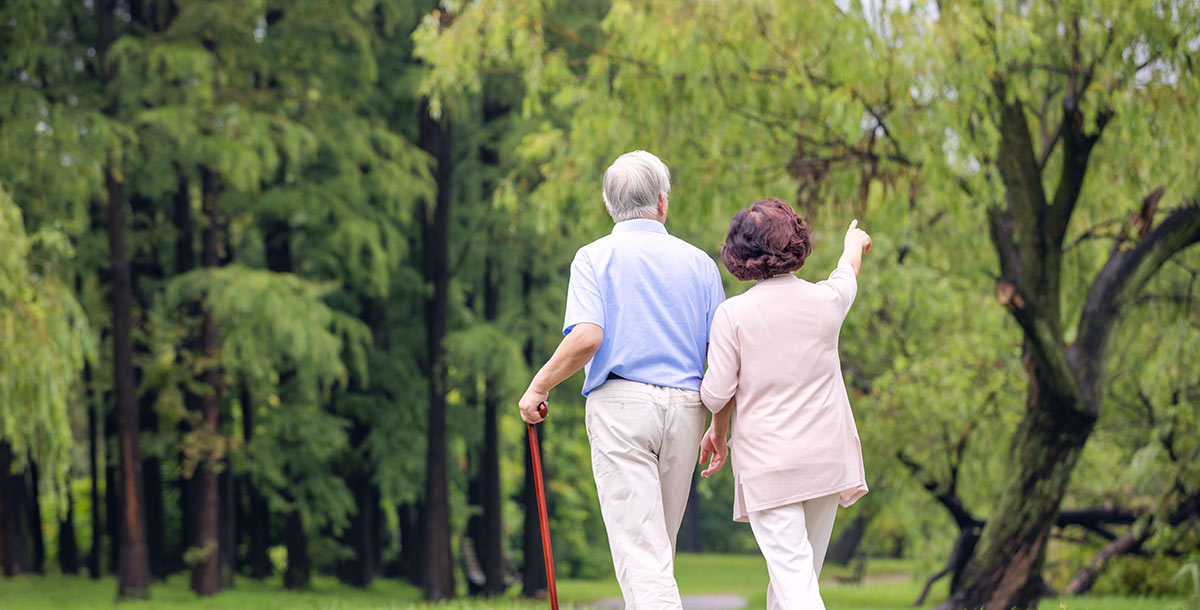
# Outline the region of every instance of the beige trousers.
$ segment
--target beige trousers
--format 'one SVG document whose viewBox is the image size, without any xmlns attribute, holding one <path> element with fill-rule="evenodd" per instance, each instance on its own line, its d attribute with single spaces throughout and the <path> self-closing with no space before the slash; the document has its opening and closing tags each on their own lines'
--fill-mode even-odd
<svg viewBox="0 0 1200 610">
<path fill-rule="evenodd" d="M 770 509 L 747 513 L 753 532 L 768 566 L 769 577 L 767 610 L 824 610 L 824 605 L 819 593 L 818 580 L 830 539 L 838 505 L 839 494 L 835 494 Z"/>
<path fill-rule="evenodd" d="M 699 444 L 706 421 L 706 411 L 697 392 L 657 386 L 624 380 L 610 380 L 590 392 L 586 404 L 586 425 L 591 448 L 592 466 L 617 578 L 628 610 L 680 610 L 682 606 L 673 570 L 676 536 L 682 520 L 698 455 Z"/>
</svg>

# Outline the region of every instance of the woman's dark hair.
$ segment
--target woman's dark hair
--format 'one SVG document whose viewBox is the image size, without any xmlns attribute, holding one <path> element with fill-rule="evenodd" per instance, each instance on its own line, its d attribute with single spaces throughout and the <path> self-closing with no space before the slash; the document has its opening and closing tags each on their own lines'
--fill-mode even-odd
<svg viewBox="0 0 1200 610">
<path fill-rule="evenodd" d="M 774 198 L 756 202 L 747 209 L 739 211 L 731 221 L 726 241 L 722 248 L 722 259 L 729 272 L 740 280 L 761 280 L 779 274 L 792 272 L 802 267 L 812 248 L 811 233 L 808 226 L 789 204 L 779 199 Z"/>
</svg>

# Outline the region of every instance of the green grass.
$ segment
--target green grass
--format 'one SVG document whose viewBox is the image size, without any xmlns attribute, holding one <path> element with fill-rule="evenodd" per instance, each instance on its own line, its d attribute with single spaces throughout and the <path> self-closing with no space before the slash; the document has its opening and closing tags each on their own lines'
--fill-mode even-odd
<svg viewBox="0 0 1200 610">
<path fill-rule="evenodd" d="M 482 610 L 486 609 L 543 610 L 547 603 L 509 597 L 487 600 L 464 600 L 441 604 L 422 604 L 419 590 L 393 580 L 377 580 L 369 590 L 349 588 L 328 577 L 315 577 L 312 589 L 301 592 L 282 591 L 278 578 L 263 582 L 238 578 L 235 589 L 207 599 L 198 599 L 189 591 L 187 576 L 182 574 L 152 586 L 150 602 L 115 603 L 115 581 L 110 577 L 95 581 L 85 577 L 51 576 L 24 576 L 13 579 L 0 579 L 0 610 L 88 610 L 118 607 L 122 610 L 389 610 L 417 608 L 444 610 Z M 866 573 L 870 582 L 861 586 L 838 583 L 838 579 L 850 575 L 850 568 L 830 565 L 822 574 L 822 593 L 829 610 L 900 610 L 910 608 L 923 583 L 905 575 L 912 569 L 909 561 L 880 559 L 868 562 Z M 734 593 L 747 598 L 751 609 L 765 608 L 766 566 L 759 556 L 681 554 L 677 561 L 677 577 L 683 594 Z M 1044 600 L 1038 610 L 1188 610 L 1184 600 L 1118 597 L 1096 598 L 1087 597 Z M 558 583 L 563 608 L 582 608 L 587 602 L 621 595 L 612 578 L 593 581 L 567 579 Z M 931 595 L 934 601 L 944 599 L 947 584 L 943 580 Z"/>
</svg>

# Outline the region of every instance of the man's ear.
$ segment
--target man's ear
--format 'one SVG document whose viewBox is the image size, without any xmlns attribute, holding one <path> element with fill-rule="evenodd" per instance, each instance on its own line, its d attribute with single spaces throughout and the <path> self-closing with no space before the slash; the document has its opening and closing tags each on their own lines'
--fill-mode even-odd
<svg viewBox="0 0 1200 610">
<path fill-rule="evenodd" d="M 667 216 L 669 204 L 669 200 L 666 194 L 660 192 L 656 210 L 659 217 L 664 219 Z"/>
</svg>

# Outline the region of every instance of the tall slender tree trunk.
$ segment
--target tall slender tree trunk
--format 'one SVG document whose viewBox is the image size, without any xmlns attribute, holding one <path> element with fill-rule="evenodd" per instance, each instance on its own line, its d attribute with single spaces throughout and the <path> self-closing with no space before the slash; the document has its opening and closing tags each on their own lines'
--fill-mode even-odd
<svg viewBox="0 0 1200 610">
<path fill-rule="evenodd" d="M 132 276 L 126 240 L 125 197 L 113 167 L 114 162 L 111 157 L 106 161 L 105 182 L 108 210 L 108 235 L 112 281 L 112 309 L 113 375 L 116 400 L 121 492 L 120 548 L 118 554 L 118 599 L 141 599 L 149 597 L 149 563 L 146 538 L 140 451 L 138 445 L 138 413 L 132 361 Z M 107 64 L 107 51 L 114 38 L 113 22 L 114 0 L 98 0 L 96 10 L 98 29 L 97 57 L 99 62 L 103 90 L 107 94 L 112 75 Z M 106 111 L 109 116 L 115 116 L 115 107 L 110 104 Z"/>
<path fill-rule="evenodd" d="M 42 516 L 40 502 L 40 479 L 37 463 L 30 459 L 26 472 L 26 483 L 28 491 L 28 517 L 31 548 L 30 557 L 30 568 L 33 573 L 43 574 L 45 570 L 45 543 L 42 525 Z"/>
<path fill-rule="evenodd" d="M 60 569 L 63 574 L 76 575 L 79 571 L 79 562 L 78 545 L 74 522 L 74 495 L 68 487 L 67 494 L 67 506 L 64 517 L 59 520 L 59 531 L 57 539 L 57 552 Z"/>
<path fill-rule="evenodd" d="M 531 598 L 540 596 L 547 588 L 547 575 L 544 562 L 536 496 L 535 479 L 532 464 L 532 455 L 529 443 L 525 443 L 523 501 L 524 514 L 523 527 L 523 544 L 522 595 Z M 529 271 L 523 271 L 522 286 L 523 299 L 526 303 L 532 298 L 533 280 Z M 535 366 L 534 342 L 531 337 L 525 344 L 525 361 L 530 368 Z M 548 426 L 542 424 L 537 437 L 539 453 L 543 445 Z"/>
<path fill-rule="evenodd" d="M 232 461 L 230 456 L 225 455 L 223 469 L 218 476 L 219 497 L 218 526 L 219 570 L 219 583 L 220 589 L 231 589 L 234 585 L 234 576 L 237 572 L 238 567 L 237 556 L 237 492 L 232 471 Z"/>
<path fill-rule="evenodd" d="M 423 532 L 419 517 L 423 510 L 420 506 L 414 503 L 406 503 L 398 506 L 397 510 L 398 524 L 400 535 L 400 555 L 398 561 L 398 577 L 416 586 L 421 584 L 422 574 L 421 564 L 424 546 L 422 540 Z"/>
<path fill-rule="evenodd" d="M 311 566 L 308 554 L 308 541 L 304 526 L 299 512 L 294 510 L 287 514 L 284 529 L 284 539 L 288 559 L 287 568 L 283 576 L 284 588 L 289 589 L 303 589 L 309 586 L 311 579 Z"/>
<path fill-rule="evenodd" d="M 143 599 L 149 596 L 149 565 L 142 497 L 141 462 L 138 444 L 138 416 L 133 375 L 131 329 L 132 285 L 125 239 L 124 203 L 120 186 L 112 172 L 107 171 L 106 178 L 109 201 L 109 236 L 113 281 L 113 354 L 119 446 L 121 500 L 120 545 L 118 556 L 118 597 L 125 599 Z M 111 11 L 100 10 L 100 14 L 106 14 L 111 21 Z"/>
<path fill-rule="evenodd" d="M 10 485 L 11 457 L 11 449 L 7 442 L 0 441 L 0 570 L 6 576 L 11 577 L 19 573 L 14 558 L 13 541 L 14 537 L 10 525 L 12 509 L 12 495 Z"/>
<path fill-rule="evenodd" d="M 701 551 L 701 544 L 702 538 L 699 505 L 699 500 L 696 487 L 699 476 L 698 472 L 693 475 L 681 529 L 683 535 L 679 545 L 679 551 L 697 553 Z"/>
<path fill-rule="evenodd" d="M 195 228 L 189 184 L 182 168 L 177 166 L 178 182 L 173 201 L 172 219 L 175 230 L 175 275 L 181 275 L 196 269 Z M 195 544 L 196 504 L 196 486 L 197 478 L 183 467 L 189 458 L 182 448 L 177 453 L 176 458 L 180 466 L 177 480 L 179 507 L 181 517 L 178 544 L 175 548 L 170 563 L 172 569 L 185 569 L 184 553 Z M 202 409 L 202 397 L 184 387 L 184 403 L 188 414 L 199 413 Z M 199 341 L 194 329 L 189 329 L 188 335 L 184 338 L 182 347 L 186 351 L 194 353 L 199 350 Z M 200 308 L 193 302 L 187 306 L 186 318 L 192 320 L 200 318 Z M 178 432 L 181 438 L 191 430 L 187 418 L 181 418 L 178 424 Z"/>
<path fill-rule="evenodd" d="M 482 480 L 482 537 L 478 540 L 480 561 L 486 580 L 482 592 L 486 595 L 501 594 L 507 586 L 504 566 L 503 528 L 498 425 L 498 410 L 499 404 L 498 381 L 490 376 L 486 381 L 484 391 L 484 427 L 482 461 L 480 465 Z M 495 255 L 490 255 L 485 263 L 484 284 L 484 319 L 494 323 L 499 317 L 499 281 L 496 270 Z"/>
<path fill-rule="evenodd" d="M 427 103 L 423 103 L 420 113 L 420 146 L 434 158 L 436 164 L 435 175 L 437 189 L 436 200 L 422 205 L 423 261 L 424 280 L 431 289 L 425 303 L 426 349 L 426 364 L 428 383 L 428 433 L 426 482 L 423 520 L 424 528 L 423 588 L 428 599 L 436 601 L 454 597 L 455 591 L 451 546 L 450 513 L 448 482 L 445 399 L 447 390 L 443 340 L 446 332 L 449 282 L 449 233 L 450 215 L 453 198 L 452 187 L 453 165 L 451 132 L 448 124 L 429 117 Z"/>
<path fill-rule="evenodd" d="M 117 467 L 110 453 L 106 448 L 105 455 L 105 532 L 108 542 L 108 573 L 114 576 L 118 574 L 122 515 L 120 497 L 120 483 L 118 479 Z M 110 410 L 105 416 L 104 429 L 106 435 L 104 439 L 106 447 L 118 448 L 117 435 L 117 423 L 114 410 Z"/>
<path fill-rule="evenodd" d="M 97 402 L 90 399 L 90 392 L 86 401 L 88 420 L 88 446 L 89 456 L 91 541 L 88 558 L 88 573 L 90 578 L 97 580 L 100 576 L 100 567 L 104 527 L 101 514 L 101 504 L 99 486 L 99 468 L 98 439 L 103 438 L 103 432 L 98 429 L 99 417 L 97 412 L 100 406 Z M 91 366 L 85 363 L 84 370 L 85 388 L 91 388 Z"/>
<path fill-rule="evenodd" d="M 165 522 L 161 458 L 155 453 L 144 456 L 142 467 L 148 550 L 151 573 L 155 579 L 164 580 L 169 572 L 165 560 Z M 155 289 L 154 283 L 161 281 L 165 275 L 160 250 L 154 242 L 133 252 L 131 256 L 131 270 L 136 282 L 135 299 L 134 304 L 139 325 L 147 325 L 149 312 L 152 305 L 150 298 Z M 133 235 L 145 235 L 154 230 L 155 216 L 155 201 L 141 195 L 133 195 L 131 200 Z M 159 431 L 158 414 L 155 409 L 158 393 L 145 390 L 138 398 L 139 428 L 142 433 L 155 437 Z M 136 344 L 134 348 L 139 360 L 146 360 L 150 356 L 148 348 L 142 344 Z M 135 379 L 139 388 L 143 375 L 140 367 L 135 367 Z"/>
<path fill-rule="evenodd" d="M 270 575 L 271 566 L 267 550 L 269 542 L 267 505 L 264 498 L 248 477 L 243 477 L 242 485 L 248 510 L 248 552 L 247 561 L 251 577 L 260 580 Z M 242 411 L 243 431 L 243 440 L 248 445 L 253 440 L 256 417 L 256 411 L 250 392 L 243 387 Z"/>
<path fill-rule="evenodd" d="M 356 587 L 368 587 L 373 580 L 376 569 L 374 563 L 373 536 L 378 509 L 374 502 L 376 496 L 371 483 L 371 474 L 369 470 L 360 470 L 347 475 L 346 481 L 356 505 L 356 513 L 352 518 L 344 539 L 354 552 L 353 557 L 338 563 L 338 576 L 340 580 Z M 351 435 L 352 439 L 359 439 L 351 445 L 357 445 L 364 440 L 367 432 L 365 424 L 356 423 Z"/>
<path fill-rule="evenodd" d="M 219 496 L 215 456 L 205 455 L 201 460 L 194 475 L 197 480 L 197 516 L 194 546 L 203 551 L 203 556 L 192 568 L 191 587 L 199 596 L 212 596 L 219 590 L 218 516 L 219 510 Z M 218 401 L 220 389 L 219 371 L 215 362 L 218 348 L 216 322 L 210 307 L 205 307 L 202 318 L 201 343 L 204 357 L 208 364 L 203 376 L 207 387 L 202 397 L 200 425 L 206 435 L 218 435 Z M 218 231 L 217 200 L 219 185 L 219 177 L 205 166 L 200 169 L 202 191 L 202 212 L 204 219 L 202 246 L 202 266 L 207 269 L 216 269 L 218 262 Z"/>
</svg>

